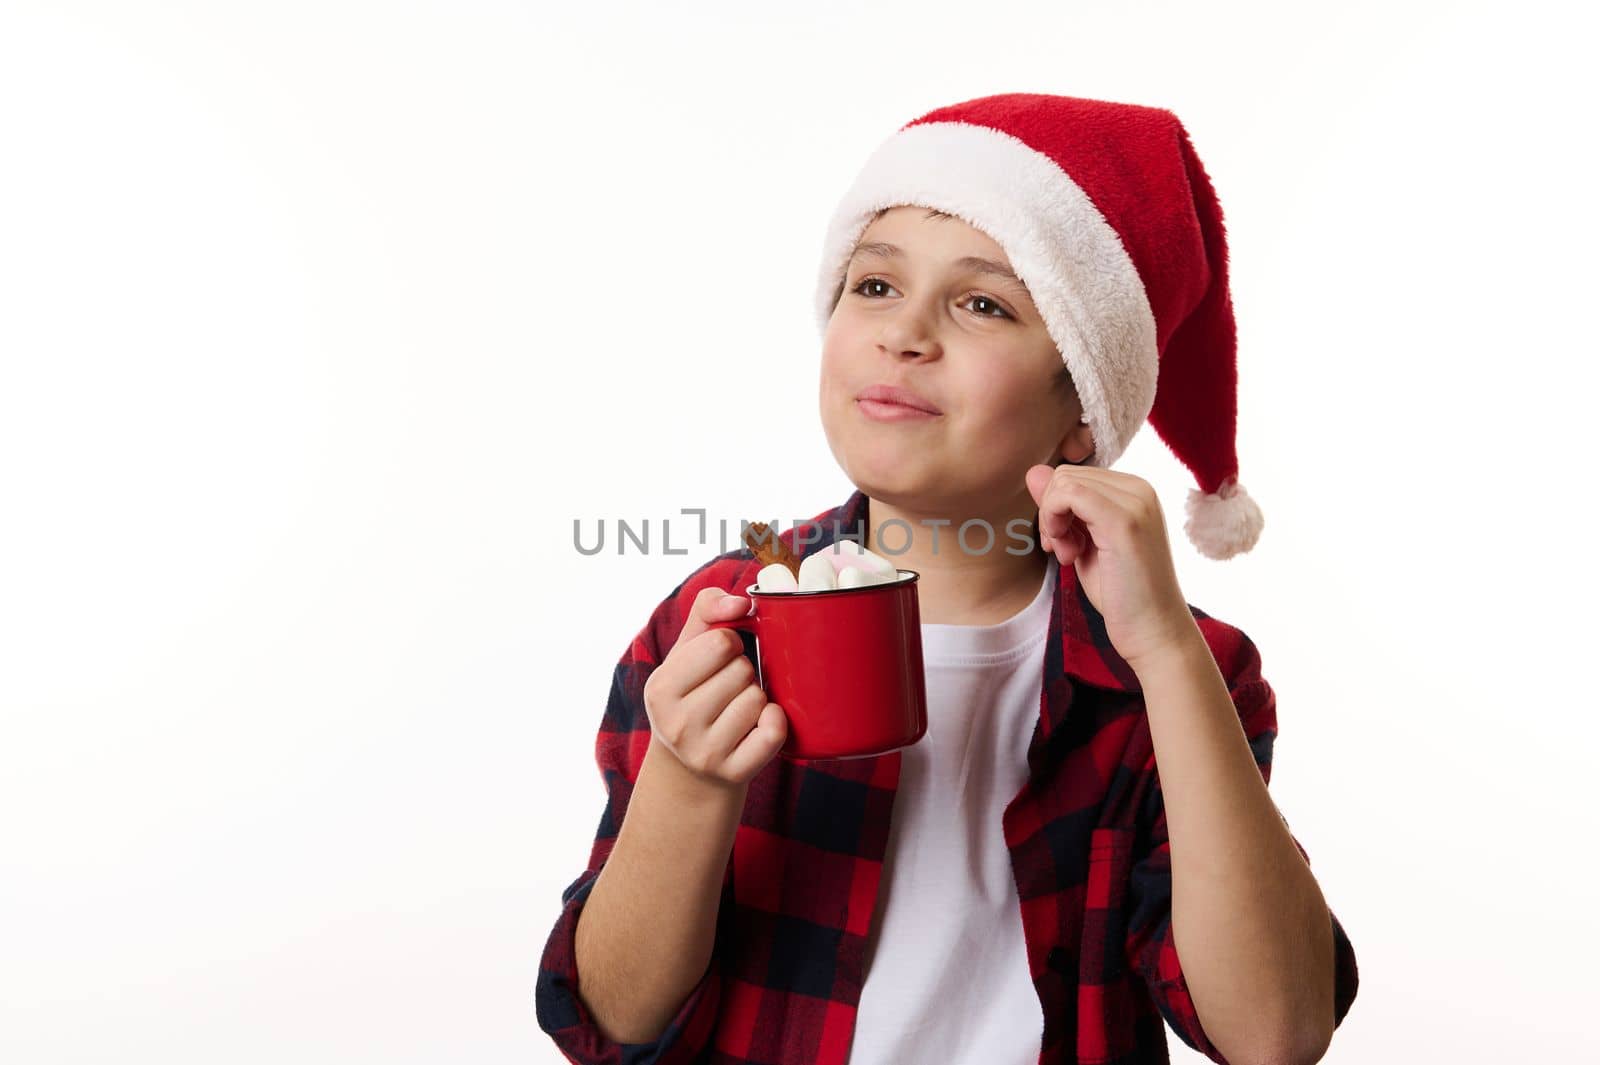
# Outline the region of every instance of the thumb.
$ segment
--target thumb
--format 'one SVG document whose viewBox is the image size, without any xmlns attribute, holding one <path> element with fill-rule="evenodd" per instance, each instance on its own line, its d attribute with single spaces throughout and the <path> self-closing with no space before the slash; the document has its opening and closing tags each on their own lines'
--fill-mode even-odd
<svg viewBox="0 0 1600 1065">
<path fill-rule="evenodd" d="M 1037 506 L 1042 504 L 1043 494 L 1054 474 L 1053 467 L 1042 464 L 1037 464 L 1029 468 L 1025 475 L 1025 483 Z"/>
</svg>

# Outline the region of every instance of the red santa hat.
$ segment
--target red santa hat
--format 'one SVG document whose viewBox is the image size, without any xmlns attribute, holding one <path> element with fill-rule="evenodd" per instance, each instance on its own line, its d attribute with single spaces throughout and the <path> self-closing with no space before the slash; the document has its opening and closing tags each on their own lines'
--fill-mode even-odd
<svg viewBox="0 0 1600 1065">
<path fill-rule="evenodd" d="M 818 323 L 824 332 L 843 287 L 849 258 L 864 229 L 881 210 L 898 205 L 927 206 L 958 217 L 996 240 L 1027 287 L 1074 381 L 1096 447 L 1090 464 L 1109 468 L 1146 419 L 1199 483 L 1186 500 L 1185 534 L 1204 556 L 1221 560 L 1252 548 L 1264 524 L 1259 508 L 1239 483 L 1236 452 L 1236 332 L 1229 289 L 1225 232 L 1218 199 L 1179 118 L 1166 109 L 1044 94 L 1002 94 L 938 108 L 903 126 L 876 149 L 836 208 L 828 230 L 816 296 Z"/>
</svg>

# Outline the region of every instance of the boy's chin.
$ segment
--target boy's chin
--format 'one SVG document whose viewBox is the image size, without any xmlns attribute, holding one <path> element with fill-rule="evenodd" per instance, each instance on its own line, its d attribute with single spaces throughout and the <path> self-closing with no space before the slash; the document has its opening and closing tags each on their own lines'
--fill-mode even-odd
<svg viewBox="0 0 1600 1065">
<path fill-rule="evenodd" d="M 938 496 L 941 484 L 948 484 L 948 479 L 940 477 L 938 471 L 924 462 L 880 454 L 847 463 L 846 472 L 853 484 L 870 497 L 898 505 L 917 500 L 925 501 Z"/>
</svg>

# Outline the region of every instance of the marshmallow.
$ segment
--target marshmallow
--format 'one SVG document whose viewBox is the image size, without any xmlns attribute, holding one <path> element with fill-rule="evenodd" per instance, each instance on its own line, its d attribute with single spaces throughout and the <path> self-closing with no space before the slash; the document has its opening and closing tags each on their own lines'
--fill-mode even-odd
<svg viewBox="0 0 1600 1065">
<path fill-rule="evenodd" d="M 847 539 L 840 539 L 832 544 L 819 548 L 819 553 L 827 554 L 837 567 L 843 567 L 848 560 L 861 558 L 868 553 L 858 542 Z"/>
<path fill-rule="evenodd" d="M 893 562 L 861 547 L 854 540 L 842 539 L 819 550 L 820 554 L 825 554 L 840 574 L 851 568 L 858 568 L 888 580 L 897 579 L 897 568 Z"/>
<path fill-rule="evenodd" d="M 795 577 L 788 567 L 780 562 L 764 566 L 757 575 L 757 590 L 764 592 L 793 592 L 798 590 L 798 584 Z"/>
<path fill-rule="evenodd" d="M 838 588 L 851 588 L 890 583 L 903 579 L 897 570 L 890 573 L 879 573 L 857 567 L 853 567 L 839 571 L 838 579 Z"/>
<path fill-rule="evenodd" d="M 863 568 L 851 567 L 840 571 L 838 575 L 838 587 L 842 589 L 861 587 L 876 583 L 873 575 Z"/>
<path fill-rule="evenodd" d="M 807 557 L 801 562 L 798 583 L 798 591 L 803 592 L 835 589 L 839 586 L 835 568 L 827 556 L 827 552 L 818 552 Z"/>
<path fill-rule="evenodd" d="M 798 581 L 786 565 L 775 563 L 764 566 L 758 573 L 756 587 L 760 592 L 804 592 L 856 588 L 899 581 L 903 578 L 894 563 L 863 548 L 852 540 L 843 539 L 821 549 L 801 561 Z"/>
</svg>

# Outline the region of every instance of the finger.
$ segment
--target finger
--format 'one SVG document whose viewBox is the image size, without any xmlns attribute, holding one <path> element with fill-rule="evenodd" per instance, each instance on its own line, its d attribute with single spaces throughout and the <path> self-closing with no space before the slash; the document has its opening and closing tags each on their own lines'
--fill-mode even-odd
<svg viewBox="0 0 1600 1065">
<path fill-rule="evenodd" d="M 734 660 L 743 657 L 744 645 L 739 632 L 734 629 L 706 630 L 687 642 L 679 641 L 658 671 L 660 678 L 656 683 L 664 695 L 677 698 L 685 697 Z"/>
<path fill-rule="evenodd" d="M 1147 501 L 1135 491 L 1115 482 L 1089 481 L 1089 489 L 1115 505 L 1119 514 L 1127 528 L 1131 529 L 1141 521 L 1147 508 Z M 1114 533 L 1116 526 L 1115 522 L 1108 524 L 1103 521 L 1095 531 L 1103 536 Z"/>
<path fill-rule="evenodd" d="M 1069 475 L 1057 475 L 1045 490 L 1040 508 L 1040 529 L 1054 547 L 1086 549 L 1089 541 L 1101 545 L 1121 535 L 1121 530 L 1130 524 L 1134 497 L 1097 482 Z"/>
<path fill-rule="evenodd" d="M 768 701 L 763 708 L 756 725 L 743 739 L 724 763 L 725 772 L 736 779 L 750 779 L 779 752 L 787 739 L 788 727 L 786 715 L 777 703 Z"/>
<path fill-rule="evenodd" d="M 1053 478 L 1055 468 L 1042 464 L 1038 464 L 1026 470 L 1025 483 L 1036 505 L 1042 504 L 1043 493 Z"/>
<path fill-rule="evenodd" d="M 704 681 L 683 696 L 682 705 L 685 715 L 695 729 L 702 731 L 708 729 L 735 697 L 756 681 L 756 672 L 749 659 L 741 655 L 736 655 Z"/>
<path fill-rule="evenodd" d="M 1113 539 L 1132 539 L 1143 528 L 1165 530 L 1165 515 L 1153 487 L 1141 479 L 1124 475 L 1105 477 L 1113 471 L 1097 470 L 1087 479 L 1103 494 L 1121 504 L 1122 510 L 1120 527 L 1115 521 L 1095 531 L 1108 542 Z M 1074 476 L 1083 472 L 1075 469 Z"/>
<path fill-rule="evenodd" d="M 1030 468 L 1025 475 L 1026 484 L 1038 508 L 1037 530 L 1041 546 L 1047 550 L 1054 551 L 1058 542 L 1069 535 L 1075 524 L 1070 505 L 1062 502 L 1059 493 L 1051 491 L 1056 478 L 1056 468 L 1040 464 Z M 1061 561 L 1068 561 L 1064 556 Z"/>
<path fill-rule="evenodd" d="M 751 606 L 748 597 L 732 594 L 718 587 L 708 587 L 698 592 L 691 604 L 688 616 L 678 636 L 677 643 L 688 642 L 707 630 L 712 622 L 733 620 L 746 614 Z"/>
<path fill-rule="evenodd" d="M 757 684 L 748 684 L 732 698 L 709 725 L 705 733 L 705 743 L 722 761 L 726 759 L 755 726 L 768 700 L 763 690 Z"/>
<path fill-rule="evenodd" d="M 1146 481 L 1115 471 L 1092 467 L 1068 466 L 1063 476 L 1084 481 L 1138 506 L 1142 506 L 1155 501 L 1154 493 Z"/>
<path fill-rule="evenodd" d="M 1027 472 L 1025 479 L 1043 518 L 1072 512 L 1070 505 L 1062 502 L 1061 486 L 1070 482 L 1087 483 L 1099 487 L 1101 482 L 1080 476 L 1080 468 L 1073 466 L 1052 467 L 1043 465 L 1036 465 Z M 1041 532 L 1058 536 L 1066 532 L 1067 522 L 1058 521 L 1040 521 Z"/>
<path fill-rule="evenodd" d="M 1082 489 L 1066 482 L 1052 471 L 1051 478 L 1043 488 L 1038 501 L 1038 527 L 1042 537 L 1048 542 L 1053 542 L 1067 535 L 1073 527 L 1077 518 L 1077 512 L 1073 496 Z"/>
<path fill-rule="evenodd" d="M 1038 465 L 1030 468 L 1025 478 L 1037 504 L 1041 493 L 1055 477 L 1060 476 L 1083 480 L 1147 503 L 1157 502 L 1154 491 L 1147 481 L 1122 472 L 1093 466 L 1070 464 L 1064 464 L 1057 467 Z"/>
</svg>

